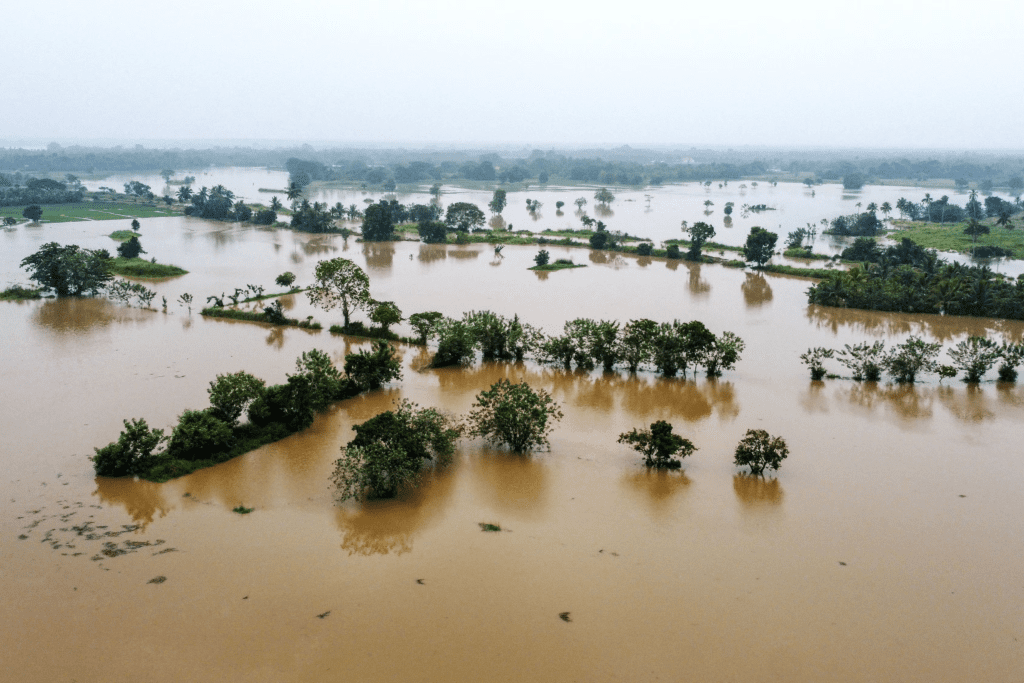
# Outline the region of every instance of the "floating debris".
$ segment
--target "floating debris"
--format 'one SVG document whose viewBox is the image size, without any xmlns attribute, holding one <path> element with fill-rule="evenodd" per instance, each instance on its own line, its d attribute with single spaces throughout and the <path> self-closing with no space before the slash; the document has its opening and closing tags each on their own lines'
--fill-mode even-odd
<svg viewBox="0 0 1024 683">
<path fill-rule="evenodd" d="M 482 531 L 489 532 L 499 532 L 502 530 L 500 526 L 496 524 L 486 523 L 478 523 Z"/>
<path fill-rule="evenodd" d="M 151 584 L 160 584 L 164 583 L 167 579 L 167 577 L 161 575 L 153 578 L 146 583 Z"/>
<path fill-rule="evenodd" d="M 329 610 L 325 612 L 317 615 L 316 615 L 318 619 L 323 619 L 327 617 L 331 612 Z"/>
<path fill-rule="evenodd" d="M 559 618 L 565 622 L 570 622 L 572 621 L 570 617 L 570 612 L 566 611 L 568 612 L 565 612 L 559 613 Z"/>
</svg>

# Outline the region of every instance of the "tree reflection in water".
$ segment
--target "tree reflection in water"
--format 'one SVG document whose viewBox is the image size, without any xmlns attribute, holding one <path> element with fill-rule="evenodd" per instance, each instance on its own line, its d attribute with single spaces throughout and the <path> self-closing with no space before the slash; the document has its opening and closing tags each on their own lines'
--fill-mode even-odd
<svg viewBox="0 0 1024 683">
<path fill-rule="evenodd" d="M 361 503 L 350 503 L 338 508 L 335 515 L 335 521 L 342 534 L 341 548 L 347 551 L 349 555 L 403 554 L 411 551 L 414 538 L 420 532 L 438 520 L 450 503 L 454 485 L 453 467 L 440 470 L 428 470 L 422 473 L 416 485 L 393 499 L 369 501 Z"/>
<path fill-rule="evenodd" d="M 648 505 L 652 514 L 657 517 L 664 517 L 678 500 L 680 494 L 685 493 L 692 482 L 682 470 L 671 471 L 663 469 L 643 467 L 644 468 L 626 473 L 621 480 L 625 489 L 639 497 Z"/>
<path fill-rule="evenodd" d="M 501 450 L 484 447 L 470 456 L 468 473 L 471 478 L 471 484 L 482 504 L 499 512 L 520 519 L 541 517 L 547 505 L 550 484 L 547 464 L 542 456 L 514 454 Z"/>
<path fill-rule="evenodd" d="M 393 242 L 364 242 L 362 252 L 365 258 L 367 268 L 371 270 L 390 270 L 393 264 L 393 260 L 396 250 Z"/>
<path fill-rule="evenodd" d="M 781 505 L 784 497 L 784 492 L 777 478 L 765 478 L 761 476 L 755 476 L 748 473 L 740 473 L 733 476 L 733 487 L 742 509 L 746 511 L 759 511 L 770 510 Z"/>
<path fill-rule="evenodd" d="M 165 497 L 165 485 L 125 477 L 119 478 L 96 477 L 96 488 L 93 494 L 105 505 L 123 507 L 130 517 L 144 529 L 156 516 L 163 517 L 175 506 L 168 503 Z"/>
<path fill-rule="evenodd" d="M 773 293 L 771 288 L 763 274 L 759 273 L 745 273 L 746 280 L 741 284 L 741 288 L 747 308 L 758 308 L 772 301 L 773 297 Z"/>
<path fill-rule="evenodd" d="M 686 263 L 689 275 L 688 282 L 690 294 L 697 298 L 703 298 L 710 294 L 711 286 L 709 282 L 701 277 L 701 265 L 694 263 Z"/>
</svg>

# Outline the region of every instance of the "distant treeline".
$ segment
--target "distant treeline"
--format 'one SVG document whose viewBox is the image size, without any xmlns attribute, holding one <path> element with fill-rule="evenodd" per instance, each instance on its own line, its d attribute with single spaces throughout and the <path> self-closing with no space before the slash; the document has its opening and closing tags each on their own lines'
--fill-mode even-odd
<svg viewBox="0 0 1024 683">
<path fill-rule="evenodd" d="M 521 182 L 587 182 L 604 184 L 637 185 L 674 181 L 730 180 L 748 176 L 802 176 L 825 182 L 838 182 L 844 178 L 862 176 L 867 183 L 889 179 L 927 180 L 939 179 L 1024 190 L 1024 154 L 917 151 L 797 150 L 762 148 L 728 149 L 678 149 L 622 147 L 603 149 L 493 151 L 485 149 L 384 149 L 341 147 L 315 148 L 309 145 L 269 149 L 236 146 L 205 149 L 151 149 L 141 146 L 108 148 L 50 144 L 46 149 L 0 149 L 0 170 L 46 173 L 85 172 L 135 172 L 231 166 L 285 168 L 290 159 L 295 173 L 307 173 L 311 180 L 342 180 L 375 184 L 393 180 L 397 183 L 441 182 L 447 180 L 467 180 Z"/>
<path fill-rule="evenodd" d="M 48 179 L 27 178 L 24 185 L 14 183 L 12 177 L 0 174 L 0 206 L 15 206 L 35 204 L 48 204 L 81 202 L 84 195 L 83 188 L 76 186 L 70 187 L 64 183 Z"/>
</svg>

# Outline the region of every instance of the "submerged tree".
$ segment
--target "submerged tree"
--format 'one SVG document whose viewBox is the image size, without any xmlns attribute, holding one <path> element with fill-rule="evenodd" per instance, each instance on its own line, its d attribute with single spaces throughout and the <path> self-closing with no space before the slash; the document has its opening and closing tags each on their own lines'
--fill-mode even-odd
<svg viewBox="0 0 1024 683">
<path fill-rule="evenodd" d="M 354 310 L 364 307 L 369 300 L 369 280 L 365 272 L 353 262 L 342 257 L 320 262 L 316 266 L 314 284 L 306 291 L 311 304 L 327 311 L 340 307 L 342 311 L 345 327 L 350 324 L 350 315 Z"/>
<path fill-rule="evenodd" d="M 668 422 L 660 420 L 651 424 L 649 429 L 638 430 L 634 429 L 619 435 L 618 443 L 628 444 L 635 450 L 644 456 L 644 462 L 647 467 L 670 469 L 677 469 L 681 467 L 681 459 L 690 456 L 697 448 L 688 440 L 672 433 L 673 427 Z"/>
<path fill-rule="evenodd" d="M 816 347 L 810 349 L 800 356 L 803 363 L 809 367 L 811 374 L 811 380 L 816 381 L 820 380 L 826 376 L 826 370 L 824 366 L 824 360 L 834 357 L 834 350 L 823 347 Z"/>
<path fill-rule="evenodd" d="M 977 336 L 973 336 L 959 342 L 949 353 L 955 367 L 965 373 L 964 381 L 968 383 L 979 383 L 984 374 L 1000 359 L 1000 346 L 992 340 Z"/>
<path fill-rule="evenodd" d="M 563 415 L 558 405 L 545 390 L 533 390 L 525 381 L 514 385 L 506 379 L 500 379 L 488 389 L 477 395 L 474 407 L 468 419 L 472 435 L 484 438 L 496 444 L 508 446 L 514 453 L 525 453 L 536 448 L 549 447 L 548 436 L 553 429 L 553 423 L 562 419 Z"/>
<path fill-rule="evenodd" d="M 779 470 L 782 461 L 788 457 L 789 450 L 784 440 L 780 437 L 773 437 L 765 430 L 748 429 L 744 437 L 737 446 L 734 457 L 734 464 L 741 467 L 746 466 L 750 468 L 751 474 L 756 476 L 763 475 L 764 469 Z"/>
</svg>

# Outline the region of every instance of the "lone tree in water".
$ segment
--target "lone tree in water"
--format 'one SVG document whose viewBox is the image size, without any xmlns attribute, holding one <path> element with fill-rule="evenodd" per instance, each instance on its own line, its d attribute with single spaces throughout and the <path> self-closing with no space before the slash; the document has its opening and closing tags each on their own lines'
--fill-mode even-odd
<svg viewBox="0 0 1024 683">
<path fill-rule="evenodd" d="M 735 451 L 734 464 L 741 467 L 748 466 L 752 475 L 758 476 L 762 475 L 765 469 L 776 470 L 780 468 L 782 460 L 787 458 L 789 450 L 784 440 L 780 437 L 773 437 L 764 430 L 756 430 L 750 429 L 739 443 Z"/>
<path fill-rule="evenodd" d="M 476 401 L 468 419 L 472 436 L 480 436 L 496 444 L 508 446 L 512 452 L 525 453 L 536 448 L 549 447 L 547 437 L 553 429 L 552 423 L 561 420 L 563 415 L 558 405 L 545 390 L 533 390 L 525 381 L 514 385 L 506 379 L 501 379 L 486 390 L 477 395 Z"/>
<path fill-rule="evenodd" d="M 644 456 L 644 462 L 647 467 L 670 469 L 677 469 L 681 467 L 681 459 L 690 456 L 697 448 L 688 440 L 672 433 L 673 426 L 662 419 L 651 424 L 649 429 L 638 430 L 634 429 L 619 435 L 618 442 L 628 444 L 635 450 Z"/>
<path fill-rule="evenodd" d="M 316 267 L 314 284 L 306 291 L 311 304 L 328 311 L 341 307 L 345 326 L 350 324 L 350 314 L 355 310 L 363 307 L 369 302 L 369 280 L 367 275 L 358 265 L 347 259 L 340 257 L 333 259 L 319 262 Z"/>
<path fill-rule="evenodd" d="M 766 230 L 760 227 L 755 226 L 751 230 L 746 241 L 743 253 L 746 261 L 756 263 L 758 268 L 762 268 L 772 257 L 778 238 L 777 234 Z"/>
<path fill-rule="evenodd" d="M 496 215 L 500 215 L 507 204 L 507 192 L 503 189 L 495 189 L 493 195 L 492 199 L 489 203 L 488 206 L 492 213 Z"/>
</svg>

